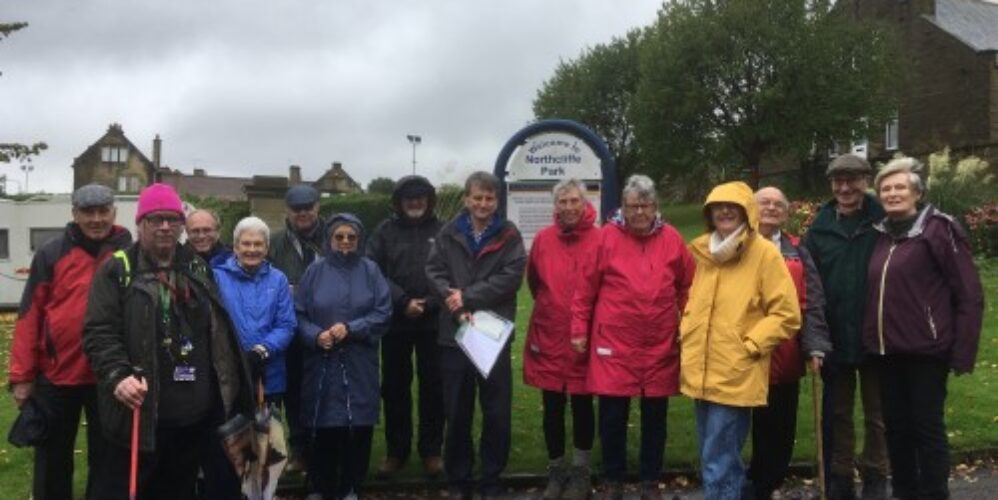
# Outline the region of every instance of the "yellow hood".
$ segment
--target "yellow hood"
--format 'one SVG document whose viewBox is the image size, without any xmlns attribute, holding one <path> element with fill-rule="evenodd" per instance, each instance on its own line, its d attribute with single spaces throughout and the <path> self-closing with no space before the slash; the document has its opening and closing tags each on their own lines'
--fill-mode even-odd
<svg viewBox="0 0 998 500">
<path fill-rule="evenodd" d="M 740 181 L 736 181 L 718 185 L 710 192 L 704 204 L 703 209 L 706 224 L 707 228 L 707 232 L 711 232 L 715 229 L 711 220 L 710 213 L 708 206 L 712 203 L 719 203 L 724 202 L 737 204 L 743 208 L 747 217 L 749 229 L 753 232 L 757 231 L 758 227 L 759 217 L 758 209 L 752 189 L 745 183 Z"/>
</svg>

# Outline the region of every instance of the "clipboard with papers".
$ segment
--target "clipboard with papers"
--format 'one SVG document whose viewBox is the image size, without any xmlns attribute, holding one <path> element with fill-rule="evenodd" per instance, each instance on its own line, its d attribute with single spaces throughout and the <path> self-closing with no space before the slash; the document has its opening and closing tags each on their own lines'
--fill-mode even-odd
<svg viewBox="0 0 998 500">
<path fill-rule="evenodd" d="M 465 322 L 459 328 L 455 337 L 458 345 L 475 366 L 484 378 L 488 377 L 498 357 L 508 341 L 513 330 L 514 324 L 493 312 L 484 310 L 473 313 L 471 322 Z"/>
</svg>

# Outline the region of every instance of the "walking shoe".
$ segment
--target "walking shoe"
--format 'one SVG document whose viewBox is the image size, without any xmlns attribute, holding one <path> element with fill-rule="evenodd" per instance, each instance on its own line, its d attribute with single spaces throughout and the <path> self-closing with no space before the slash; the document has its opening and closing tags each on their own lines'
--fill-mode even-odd
<svg viewBox="0 0 998 500">
<path fill-rule="evenodd" d="M 886 476 L 878 471 L 868 469 L 863 472 L 862 476 L 863 478 L 861 499 L 866 500 L 887 500 L 887 480 Z"/>
<path fill-rule="evenodd" d="M 855 488 L 852 476 L 831 475 L 829 479 L 828 488 L 828 500 L 856 500 Z"/>
<path fill-rule="evenodd" d="M 562 493 L 562 498 L 569 500 L 587 500 L 590 496 L 592 491 L 591 474 L 590 466 L 574 466 L 569 469 L 567 486 Z"/>
<path fill-rule="evenodd" d="M 546 500 L 553 500 L 562 498 L 562 495 L 569 477 L 567 468 L 563 465 L 548 465 L 548 481 L 545 489 L 543 493 L 542 498 Z"/>
<path fill-rule="evenodd" d="M 640 500 L 661 500 L 662 495 L 657 481 L 642 481 L 640 488 Z"/>
<path fill-rule="evenodd" d="M 376 472 L 376 477 L 379 479 L 389 479 L 403 468 L 403 462 L 399 458 L 387 456 Z"/>
<path fill-rule="evenodd" d="M 603 487 L 602 496 L 602 500 L 623 500 L 623 487 L 622 483 L 616 482 L 606 482 Z"/>
<path fill-rule="evenodd" d="M 424 475 L 429 479 L 436 479 L 443 473 L 444 467 L 442 457 L 438 456 L 427 456 L 422 459 Z"/>
</svg>

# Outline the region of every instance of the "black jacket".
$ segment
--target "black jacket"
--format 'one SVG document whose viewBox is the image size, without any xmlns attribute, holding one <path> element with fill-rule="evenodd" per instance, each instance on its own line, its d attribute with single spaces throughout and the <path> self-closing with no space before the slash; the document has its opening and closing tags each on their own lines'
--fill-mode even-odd
<svg viewBox="0 0 998 500">
<path fill-rule="evenodd" d="M 390 287 L 393 307 L 392 331 L 405 330 L 435 330 L 441 302 L 434 293 L 425 272 L 425 268 L 430 248 L 443 225 L 433 212 L 436 199 L 434 189 L 428 180 L 420 176 L 406 176 L 397 183 L 392 198 L 395 215 L 379 224 L 367 243 L 367 256 L 377 264 L 387 279 Z M 418 221 L 406 218 L 401 208 L 401 192 L 416 187 L 422 188 L 427 194 L 428 204 L 426 215 Z M 410 318 L 404 314 L 409 299 L 427 298 L 427 308 L 420 318 Z"/>
<path fill-rule="evenodd" d="M 140 414 L 140 450 L 155 451 L 155 430 L 157 425 L 159 384 L 157 363 L 156 312 L 159 305 L 159 285 L 151 266 L 136 243 L 126 253 L 130 265 L 127 271 L 121 258 L 111 258 L 98 269 L 91 284 L 84 324 L 83 347 L 98 380 L 97 396 L 103 432 L 113 442 L 127 448 L 130 444 L 131 410 L 115 398 L 114 389 L 121 380 L 132 374 L 133 367 L 142 367 L 149 386 Z M 226 419 L 238 413 L 251 414 L 253 410 L 253 398 L 247 370 L 243 362 L 235 328 L 224 308 L 207 265 L 189 249 L 178 244 L 173 268 L 175 272 L 184 274 L 199 293 L 209 298 L 211 306 L 211 360 L 218 382 L 217 394 L 221 396 Z"/>
<path fill-rule="evenodd" d="M 513 223 L 505 220 L 500 221 L 497 234 L 488 241 L 477 255 L 472 254 L 465 235 L 458 227 L 457 219 L 467 214 L 467 210 L 462 210 L 457 217 L 442 228 L 431 249 L 425 272 L 442 304 L 448 293 L 448 288 L 460 289 L 466 311 L 490 310 L 511 321 L 515 321 L 517 293 L 522 283 L 527 259 L 521 234 Z M 445 306 L 441 306 L 439 317 L 438 344 L 446 346 L 456 346 L 455 335 L 459 326 L 455 315 L 451 314 Z"/>
</svg>

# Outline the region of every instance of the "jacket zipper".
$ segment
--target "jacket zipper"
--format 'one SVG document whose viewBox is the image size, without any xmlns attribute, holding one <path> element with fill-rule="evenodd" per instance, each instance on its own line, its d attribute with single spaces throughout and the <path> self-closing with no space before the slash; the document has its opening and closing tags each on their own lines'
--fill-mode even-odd
<svg viewBox="0 0 998 500">
<path fill-rule="evenodd" d="M 883 311 L 885 291 L 885 286 L 888 266 L 894 251 L 896 247 L 896 243 L 892 243 L 887 257 L 885 260 L 882 270 L 880 285 L 878 307 L 878 331 L 880 350 L 881 355 L 885 355 L 885 347 L 883 321 L 884 316 Z"/>
<path fill-rule="evenodd" d="M 927 305 L 926 310 L 927 314 L 928 322 L 933 339 L 936 340 L 938 339 L 937 331 L 932 314 L 931 307 Z"/>
</svg>

